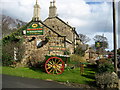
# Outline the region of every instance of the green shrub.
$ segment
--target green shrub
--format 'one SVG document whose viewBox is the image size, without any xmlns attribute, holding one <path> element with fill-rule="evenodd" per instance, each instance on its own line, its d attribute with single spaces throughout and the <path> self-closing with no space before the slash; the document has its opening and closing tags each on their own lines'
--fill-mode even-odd
<svg viewBox="0 0 120 90">
<path fill-rule="evenodd" d="M 70 61 L 73 62 L 78 62 L 78 63 L 82 62 L 86 62 L 86 59 L 85 58 L 78 55 L 73 54 L 73 55 L 70 56 Z"/>
<path fill-rule="evenodd" d="M 81 56 L 82 58 L 85 54 L 85 50 L 81 49 L 83 48 L 78 46 L 75 50 L 75 54 Z"/>
<path fill-rule="evenodd" d="M 23 45 L 22 44 L 20 41 L 16 42 L 9 41 L 9 40 L 8 38 L 8 42 L 7 42 L 3 44 L 2 45 L 2 62 L 4 66 L 9 66 L 13 64 L 14 61 L 15 63 L 14 58 L 14 48 L 18 48 L 17 53 L 17 57 L 16 55 L 17 61 L 17 62 L 21 60 L 23 56 L 25 46 Z M 3 41 L 5 41 L 4 39 Z"/>
<path fill-rule="evenodd" d="M 103 63 L 105 64 L 100 64 L 98 67 L 98 73 L 111 72 L 115 71 L 114 70 L 114 68 L 112 64 L 110 63 Z"/>
<path fill-rule="evenodd" d="M 97 65 L 106 63 L 107 62 L 109 61 L 104 58 L 103 58 L 101 59 L 100 59 L 96 61 Z"/>
<path fill-rule="evenodd" d="M 112 72 L 114 71 L 114 67 L 111 61 L 106 59 L 102 59 L 98 61 L 98 68 L 97 73 Z"/>
<path fill-rule="evenodd" d="M 2 56 L 2 65 L 4 66 L 8 66 L 12 65 L 14 60 L 13 59 L 10 55 L 4 53 Z"/>
</svg>

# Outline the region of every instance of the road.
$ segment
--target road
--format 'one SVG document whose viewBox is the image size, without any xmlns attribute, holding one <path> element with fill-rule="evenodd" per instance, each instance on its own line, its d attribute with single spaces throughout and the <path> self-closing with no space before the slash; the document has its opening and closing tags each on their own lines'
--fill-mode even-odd
<svg viewBox="0 0 120 90">
<path fill-rule="evenodd" d="M 70 88 L 62 84 L 56 83 L 58 82 L 50 81 L 36 79 L 27 78 L 12 76 L 6 75 L 2 75 L 2 88 Z"/>
<path fill-rule="evenodd" d="M 120 69 L 119 67 L 118 71 L 119 83 L 119 90 L 120 90 Z"/>
</svg>

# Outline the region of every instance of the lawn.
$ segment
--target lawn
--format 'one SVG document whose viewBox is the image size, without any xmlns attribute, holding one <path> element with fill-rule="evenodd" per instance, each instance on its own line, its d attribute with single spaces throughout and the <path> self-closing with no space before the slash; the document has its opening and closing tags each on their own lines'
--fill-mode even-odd
<svg viewBox="0 0 120 90">
<path fill-rule="evenodd" d="M 80 70 L 79 68 L 71 69 L 72 70 L 64 69 L 66 70 L 62 73 L 64 74 L 58 75 L 50 75 L 44 72 L 43 72 L 39 69 L 33 69 L 22 67 L 17 68 L 7 67 L 2 67 L 2 74 L 4 74 L 16 76 L 25 77 L 38 79 L 49 80 L 57 81 L 62 82 L 78 83 L 81 84 L 89 84 L 93 82 L 94 80 L 95 82 L 95 80 L 94 76 L 95 72 L 93 68 L 85 68 L 85 71 L 83 75 L 80 75 Z"/>
</svg>

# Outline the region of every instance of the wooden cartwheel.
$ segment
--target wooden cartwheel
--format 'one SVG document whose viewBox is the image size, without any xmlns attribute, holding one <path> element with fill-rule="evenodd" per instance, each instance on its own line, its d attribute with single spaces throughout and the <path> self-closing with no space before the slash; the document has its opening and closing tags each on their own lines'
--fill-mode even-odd
<svg viewBox="0 0 120 90">
<path fill-rule="evenodd" d="M 63 60 L 61 58 L 57 57 L 50 57 L 45 63 L 45 69 L 48 74 L 62 74 L 64 70 L 65 65 Z"/>
</svg>

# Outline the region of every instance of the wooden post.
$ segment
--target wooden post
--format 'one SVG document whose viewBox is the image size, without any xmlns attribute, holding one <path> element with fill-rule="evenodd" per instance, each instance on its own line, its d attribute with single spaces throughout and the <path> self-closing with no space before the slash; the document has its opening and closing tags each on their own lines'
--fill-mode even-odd
<svg viewBox="0 0 120 90">
<path fill-rule="evenodd" d="M 82 75 L 84 72 L 84 64 L 80 63 L 80 74 Z"/>
<path fill-rule="evenodd" d="M 114 63 L 115 71 L 117 74 L 118 69 L 117 71 L 117 44 L 116 31 L 116 10 L 115 12 L 116 9 L 115 4 L 115 0 L 113 0 L 113 31 L 114 43 Z"/>
<path fill-rule="evenodd" d="M 14 60 L 17 61 L 18 59 L 17 58 L 17 54 L 18 50 L 15 46 L 14 48 Z"/>
</svg>

